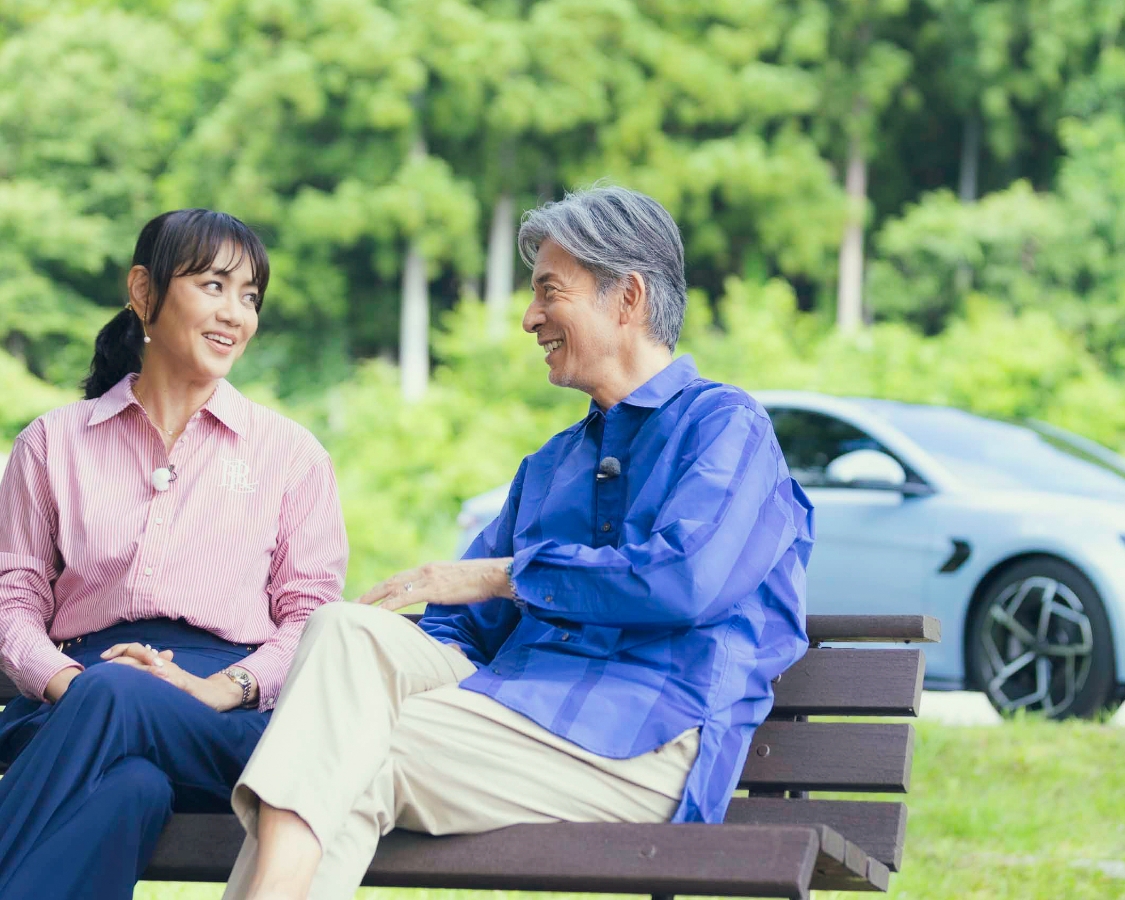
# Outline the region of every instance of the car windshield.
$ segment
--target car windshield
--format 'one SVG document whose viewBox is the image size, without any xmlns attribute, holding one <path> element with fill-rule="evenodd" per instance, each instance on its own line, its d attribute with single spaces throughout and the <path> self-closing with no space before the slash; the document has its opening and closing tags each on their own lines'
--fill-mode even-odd
<svg viewBox="0 0 1125 900">
<path fill-rule="evenodd" d="M 1027 489 L 1085 495 L 1103 499 L 1125 500 L 1125 458 L 1091 441 L 1044 423 L 1030 422 L 1025 426 L 988 419 L 951 408 L 917 406 L 886 401 L 866 401 L 865 405 L 903 432 L 963 480 L 977 486 L 993 489 Z"/>
</svg>

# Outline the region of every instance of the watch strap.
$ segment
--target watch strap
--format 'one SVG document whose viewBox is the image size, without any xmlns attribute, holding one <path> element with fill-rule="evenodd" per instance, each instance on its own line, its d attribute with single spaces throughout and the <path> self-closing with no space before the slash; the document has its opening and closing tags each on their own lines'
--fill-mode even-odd
<svg viewBox="0 0 1125 900">
<path fill-rule="evenodd" d="M 250 675 L 243 670 L 228 667 L 221 670 L 221 674 L 225 675 L 241 688 L 242 694 L 242 700 L 239 708 L 249 708 L 251 704 L 250 697 L 253 683 Z"/>
</svg>

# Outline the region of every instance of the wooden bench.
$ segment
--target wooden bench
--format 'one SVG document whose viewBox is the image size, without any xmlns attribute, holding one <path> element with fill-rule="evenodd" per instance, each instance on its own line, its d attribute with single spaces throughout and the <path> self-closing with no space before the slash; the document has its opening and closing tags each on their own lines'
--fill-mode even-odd
<svg viewBox="0 0 1125 900">
<path fill-rule="evenodd" d="M 435 837 L 396 831 L 384 838 L 362 884 L 376 886 L 650 894 L 654 900 L 669 900 L 677 894 L 807 898 L 810 890 L 886 891 L 890 874 L 901 867 L 906 825 L 905 803 L 845 799 L 809 799 L 808 791 L 905 793 L 909 788 L 914 736 L 910 723 L 810 721 L 810 717 L 910 717 L 918 714 L 925 661 L 919 648 L 829 648 L 823 644 L 869 642 L 912 644 L 939 640 L 938 620 L 921 616 L 809 616 L 808 629 L 812 645 L 804 658 L 777 681 L 774 711 L 757 732 L 724 824 L 586 824 L 520 825 L 485 834 Z M 144 880 L 226 882 L 244 833 L 232 814 L 196 815 L 176 814 L 164 831 Z M 15 695 L 14 686 L 0 675 L 0 703 Z"/>
</svg>

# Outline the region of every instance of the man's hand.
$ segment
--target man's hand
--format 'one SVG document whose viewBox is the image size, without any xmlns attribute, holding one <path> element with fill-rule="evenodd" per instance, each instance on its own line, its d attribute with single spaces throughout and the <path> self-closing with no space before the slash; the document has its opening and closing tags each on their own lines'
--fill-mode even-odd
<svg viewBox="0 0 1125 900">
<path fill-rule="evenodd" d="M 382 608 L 393 611 L 413 604 L 458 605 L 476 603 L 496 597 L 510 597 L 506 568 L 512 558 L 487 558 L 448 562 L 434 562 L 397 574 L 376 585 L 358 600 L 365 604 L 380 604 Z"/>
<path fill-rule="evenodd" d="M 55 703 L 64 695 L 70 684 L 84 670 L 74 666 L 68 666 L 55 674 L 48 682 L 44 690 L 44 695 L 48 702 Z"/>
<path fill-rule="evenodd" d="M 102 658 L 113 664 L 127 665 L 147 672 L 179 688 L 214 709 L 221 712 L 239 707 L 242 702 L 242 690 L 225 675 L 218 673 L 207 678 L 201 678 L 185 671 L 173 662 L 174 654 L 172 650 L 155 651 L 152 647 L 134 642 L 129 644 L 118 644 L 101 654 Z M 256 695 L 256 687 L 252 694 Z"/>
</svg>

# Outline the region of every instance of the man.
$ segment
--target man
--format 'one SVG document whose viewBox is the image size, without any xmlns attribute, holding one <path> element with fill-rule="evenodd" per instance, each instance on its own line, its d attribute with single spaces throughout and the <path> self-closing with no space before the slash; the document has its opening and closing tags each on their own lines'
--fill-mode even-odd
<svg viewBox="0 0 1125 900">
<path fill-rule="evenodd" d="M 690 357 L 672 360 L 686 301 L 682 245 L 672 217 L 650 197 L 619 188 L 595 188 L 527 213 L 518 236 L 521 255 L 533 269 L 534 296 L 522 324 L 544 349 L 552 383 L 591 394 L 590 414 L 522 462 L 504 509 L 459 562 L 430 564 L 389 578 L 362 598 L 363 605 L 335 604 L 313 613 L 270 726 L 235 790 L 234 806 L 248 833 L 226 898 L 351 898 L 384 833 L 397 826 L 436 834 L 478 832 L 518 823 L 566 821 L 721 821 L 754 733 L 772 705 L 771 680 L 804 654 L 804 574 L 812 542 L 812 507 L 786 468 L 766 412 L 741 390 L 700 378 Z M 420 628 L 388 611 L 422 601 L 429 604 Z"/>
</svg>

